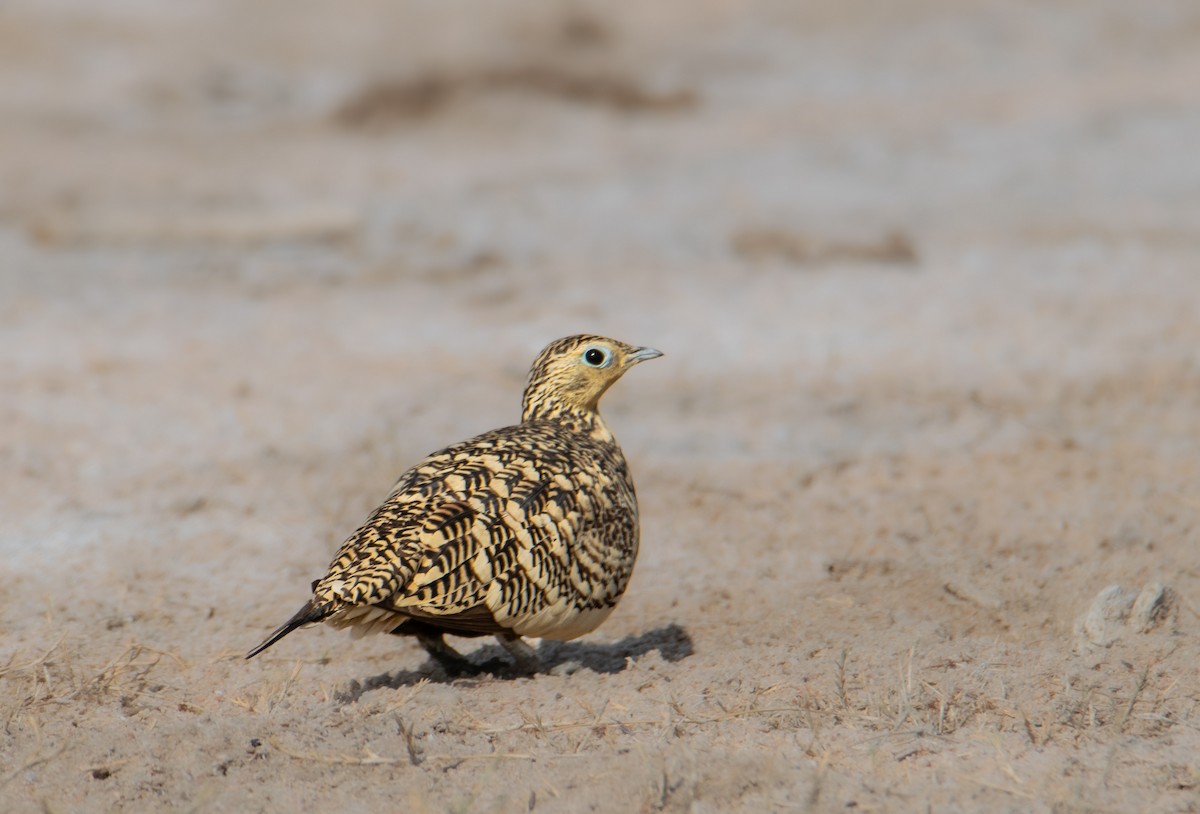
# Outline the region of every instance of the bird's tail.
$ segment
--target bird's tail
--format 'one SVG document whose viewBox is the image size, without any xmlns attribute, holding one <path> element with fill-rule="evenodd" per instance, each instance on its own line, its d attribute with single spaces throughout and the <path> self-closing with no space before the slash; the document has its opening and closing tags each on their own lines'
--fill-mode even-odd
<svg viewBox="0 0 1200 814">
<path fill-rule="evenodd" d="M 332 614 L 333 610 L 330 603 L 315 604 L 313 600 L 309 600 L 285 623 L 277 629 L 265 640 L 246 655 L 247 660 L 252 658 L 268 648 L 293 631 L 303 626 L 324 620 Z"/>
</svg>

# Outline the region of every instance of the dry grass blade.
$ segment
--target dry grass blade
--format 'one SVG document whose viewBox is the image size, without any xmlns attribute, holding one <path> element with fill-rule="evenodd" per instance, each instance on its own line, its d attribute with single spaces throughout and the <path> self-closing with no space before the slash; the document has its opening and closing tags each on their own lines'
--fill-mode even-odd
<svg viewBox="0 0 1200 814">
<path fill-rule="evenodd" d="M 303 669 L 304 662 L 296 661 L 289 676 L 277 685 L 272 683 L 264 682 L 257 683 L 252 694 L 240 695 L 229 698 L 230 702 L 253 714 L 261 714 L 272 715 L 280 708 Z"/>
<path fill-rule="evenodd" d="M 1004 749 L 998 734 L 994 732 L 990 732 L 983 736 L 986 741 L 990 743 L 995 750 L 999 759 L 1001 770 L 1012 780 L 1019 785 L 1024 785 L 1024 781 L 1019 777 L 1012 765 L 1007 754 Z"/>
<path fill-rule="evenodd" d="M 545 723 L 537 720 L 528 720 L 524 723 L 513 726 L 477 728 L 476 731 L 485 734 L 501 734 L 522 731 L 543 733 L 547 732 L 586 728 L 595 729 L 616 727 L 624 731 L 636 726 L 652 726 L 661 727 L 671 724 L 670 715 L 658 718 L 619 719 L 601 720 L 598 715 L 591 719 Z M 744 709 L 727 710 L 716 716 L 705 716 L 687 712 L 680 708 L 674 709 L 680 722 L 695 725 L 713 725 L 736 719 L 760 715 L 781 714 L 805 714 L 811 711 L 805 706 L 788 705 L 771 707 L 752 707 Z"/>
<path fill-rule="evenodd" d="M 1148 683 L 1150 666 L 1147 666 L 1140 675 L 1137 683 L 1127 705 L 1124 709 L 1117 725 L 1117 731 L 1123 733 L 1127 722 L 1136 704 L 1139 697 Z"/>
<path fill-rule="evenodd" d="M 360 765 L 364 766 L 379 765 L 400 765 L 411 761 L 407 758 L 399 759 L 380 756 L 368 748 L 364 748 L 362 756 L 358 756 L 336 753 L 325 754 L 314 752 L 300 752 L 286 747 L 273 738 L 268 738 L 270 745 L 281 753 L 298 760 L 305 760 L 334 765 Z"/>
<path fill-rule="evenodd" d="M 412 687 L 408 693 L 398 700 L 391 703 L 384 710 L 385 713 L 395 713 L 402 709 L 414 699 L 429 686 L 430 683 L 428 678 L 422 678 Z"/>
<path fill-rule="evenodd" d="M 18 664 L 13 664 L 13 658 L 0 669 L 0 679 L 11 673 L 19 673 L 39 668 L 45 665 L 50 657 L 61 644 L 65 640 L 66 634 L 64 633 L 39 657 L 31 661 Z"/>
<path fill-rule="evenodd" d="M 271 737 L 268 742 L 278 751 L 294 759 L 312 761 L 332 765 L 352 765 L 365 766 L 388 765 L 400 765 L 411 763 L 411 757 L 394 758 L 378 755 L 368 747 L 364 747 L 362 756 L 337 753 L 324 754 L 316 752 L 300 752 L 284 746 Z M 469 760 L 536 760 L 539 756 L 528 753 L 490 753 L 470 755 L 437 755 L 424 758 L 430 760 L 442 760 L 454 762 L 461 762 Z M 542 758 L 570 757 L 572 755 L 549 755 Z"/>
<path fill-rule="evenodd" d="M 104 695 L 126 672 L 133 671 L 133 680 L 144 678 L 161 660 L 162 656 L 157 654 L 150 660 L 139 660 L 140 656 L 148 649 L 139 644 L 132 644 L 122 653 L 113 659 L 98 673 L 94 677 L 77 688 L 69 697 L 75 699 L 90 695 Z"/>
<path fill-rule="evenodd" d="M 836 689 L 843 709 L 848 711 L 850 707 L 847 699 L 846 673 L 847 649 L 842 649 L 835 664 L 836 669 L 835 680 Z"/>
<path fill-rule="evenodd" d="M 996 783 L 992 783 L 977 777 L 964 775 L 959 775 L 959 779 L 965 783 L 975 784 L 984 788 L 1028 800 L 1033 800 L 1037 798 L 1037 795 L 1024 789 L 1017 789 L 1009 787 Z"/>
<path fill-rule="evenodd" d="M 167 657 L 173 661 L 180 670 L 187 670 L 190 666 L 183 658 L 176 653 L 169 651 L 163 650 L 147 645 L 138 645 L 143 651 Z"/>
<path fill-rule="evenodd" d="M 303 668 L 303 663 L 297 663 L 294 668 L 291 674 L 284 683 L 277 697 L 268 705 L 268 715 L 272 714 L 280 706 L 298 677 Z"/>
<path fill-rule="evenodd" d="M 416 746 L 413 727 L 410 725 L 406 725 L 400 715 L 396 713 L 395 718 L 399 732 L 403 736 L 408 754 L 410 764 L 414 766 L 419 766 L 423 759 L 420 754 L 420 750 Z"/>
</svg>

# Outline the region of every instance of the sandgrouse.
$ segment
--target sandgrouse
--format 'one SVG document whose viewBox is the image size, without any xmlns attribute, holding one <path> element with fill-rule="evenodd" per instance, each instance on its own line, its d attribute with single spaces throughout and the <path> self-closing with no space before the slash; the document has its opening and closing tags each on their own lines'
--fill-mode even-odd
<svg viewBox="0 0 1200 814">
<path fill-rule="evenodd" d="M 601 395 L 633 365 L 662 355 L 660 351 L 590 335 L 577 335 L 550 342 L 533 363 L 523 398 L 521 423 L 492 431 L 433 453 L 401 476 L 387 499 L 342 545 L 325 576 L 312 583 L 312 596 L 297 613 L 246 656 L 252 658 L 298 627 L 320 622 L 351 629 L 354 636 L 380 632 L 414 636 L 449 673 L 463 670 L 469 663 L 443 640 L 444 633 L 468 637 L 495 635 L 525 672 L 537 669 L 537 657 L 522 635 L 567 641 L 596 629 L 612 611 L 628 584 L 639 547 L 639 520 L 635 490 L 623 453 L 597 408 Z"/>
</svg>

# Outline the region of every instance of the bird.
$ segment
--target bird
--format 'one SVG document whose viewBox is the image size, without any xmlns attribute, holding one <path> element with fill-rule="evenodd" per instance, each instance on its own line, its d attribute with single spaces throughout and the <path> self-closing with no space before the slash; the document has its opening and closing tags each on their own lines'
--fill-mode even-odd
<svg viewBox="0 0 1200 814">
<path fill-rule="evenodd" d="M 537 672 L 541 661 L 523 636 L 566 641 L 593 631 L 611 614 L 629 583 L 639 548 L 639 513 L 634 483 L 620 445 L 597 409 L 601 396 L 634 365 L 663 356 L 658 349 L 630 345 L 597 335 L 578 334 L 550 342 L 533 361 L 524 390 L 520 423 L 487 432 L 430 454 L 400 476 L 386 500 L 342 544 L 324 576 L 311 583 L 312 595 L 300 609 L 245 657 L 251 659 L 296 629 L 323 622 L 350 631 L 353 639 L 375 632 L 414 637 L 449 675 L 472 671 L 471 662 L 443 640 L 446 633 L 461 637 L 495 636 L 523 673 Z"/>
</svg>

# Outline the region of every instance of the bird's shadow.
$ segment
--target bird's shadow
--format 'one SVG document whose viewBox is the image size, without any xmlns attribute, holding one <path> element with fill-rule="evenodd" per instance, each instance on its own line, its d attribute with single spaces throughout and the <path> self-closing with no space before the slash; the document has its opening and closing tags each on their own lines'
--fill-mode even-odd
<svg viewBox="0 0 1200 814">
<path fill-rule="evenodd" d="M 614 674 L 624 671 L 632 661 L 655 650 L 667 662 L 677 662 L 692 655 L 694 651 L 692 639 L 680 625 L 673 623 L 613 643 L 561 642 L 543 641 L 537 651 L 540 662 L 537 674 L 568 672 L 585 669 L 598 673 Z M 357 702 L 364 693 L 378 689 L 395 689 L 413 685 L 424 680 L 433 683 L 473 682 L 484 676 L 504 680 L 528 677 L 527 673 L 519 672 L 501 646 L 493 644 L 480 648 L 466 656 L 472 667 L 467 674 L 449 674 L 432 658 L 416 670 L 399 670 L 352 681 L 348 686 L 335 694 L 335 700 L 342 705 Z"/>
</svg>

